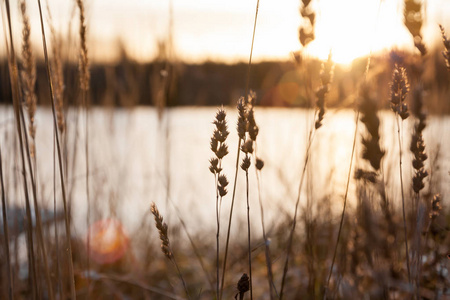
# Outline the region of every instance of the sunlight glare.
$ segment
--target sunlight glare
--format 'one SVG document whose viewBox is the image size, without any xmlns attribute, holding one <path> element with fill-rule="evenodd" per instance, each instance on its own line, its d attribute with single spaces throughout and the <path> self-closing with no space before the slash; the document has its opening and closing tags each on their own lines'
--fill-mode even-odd
<svg viewBox="0 0 450 300">
<path fill-rule="evenodd" d="M 402 18 L 401 11 L 396 1 L 389 1 L 369 0 L 365 1 L 353 0 L 336 1 L 330 0 L 324 0 L 320 2 L 318 9 L 319 13 L 316 24 L 316 39 L 307 46 L 307 52 L 312 56 L 316 56 L 322 59 L 326 59 L 330 49 L 332 52 L 334 61 L 341 64 L 349 64 L 356 58 L 367 55 L 372 51 L 377 51 L 391 47 L 396 44 L 399 45 L 409 43 L 408 35 L 402 24 Z"/>
</svg>

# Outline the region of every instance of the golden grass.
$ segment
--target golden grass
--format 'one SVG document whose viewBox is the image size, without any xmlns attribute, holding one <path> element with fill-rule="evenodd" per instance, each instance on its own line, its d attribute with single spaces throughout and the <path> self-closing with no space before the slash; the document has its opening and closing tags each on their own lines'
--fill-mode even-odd
<svg viewBox="0 0 450 300">
<path fill-rule="evenodd" d="M 67 126 L 72 126 L 64 119 L 64 64 L 61 53 L 62 49 L 50 20 L 52 39 L 52 66 L 48 54 L 42 13 L 39 0 L 40 18 L 49 94 L 51 98 L 61 193 L 64 208 L 65 242 L 63 247 L 58 247 L 58 236 L 52 236 L 42 225 L 37 183 L 38 165 L 30 160 L 36 157 L 35 140 L 36 82 L 37 76 L 30 38 L 31 29 L 25 2 L 20 0 L 22 19 L 22 65 L 16 62 L 8 0 L 6 1 L 9 31 L 8 58 L 20 161 L 14 167 L 20 170 L 26 207 L 26 227 L 28 275 L 24 280 L 18 273 L 18 246 L 12 247 L 11 239 L 17 241 L 17 236 L 10 236 L 6 189 L 17 189 L 17 186 L 4 186 L 3 164 L 5 145 L 0 150 L 0 170 L 4 240 L 0 286 L 0 296 L 7 298 L 61 299 L 121 297 L 130 298 L 220 299 L 224 298 L 287 299 L 305 298 L 312 299 L 356 299 L 364 297 L 389 299 L 450 297 L 447 262 L 450 224 L 450 217 L 429 176 L 432 166 L 425 149 L 426 99 L 423 68 L 428 58 L 421 33 L 422 21 L 407 17 L 421 11 L 421 6 L 410 0 L 405 7 L 406 24 L 420 53 L 414 74 L 408 74 L 408 69 L 399 64 L 394 66 L 390 87 L 390 101 L 397 123 L 402 212 L 397 211 L 391 203 L 401 199 L 393 199 L 386 180 L 394 166 L 386 165 L 384 159 L 394 148 L 382 148 L 377 99 L 370 90 L 369 59 L 356 102 L 356 124 L 341 216 L 336 219 L 327 200 L 309 195 L 304 210 L 300 207 L 305 182 L 314 186 L 314 165 L 320 158 L 315 156 L 313 144 L 318 129 L 327 132 L 326 99 L 332 91 L 334 66 L 330 53 L 320 72 L 304 74 L 317 80 L 316 106 L 309 133 L 302 167 L 299 173 L 295 211 L 277 212 L 277 224 L 264 224 L 264 199 L 270 201 L 269 196 L 261 194 L 261 179 L 264 162 L 257 155 L 257 138 L 260 132 L 255 119 L 256 94 L 249 92 L 253 46 L 259 3 L 256 8 L 251 51 L 248 65 L 244 96 L 237 101 L 237 149 L 234 182 L 225 245 L 221 244 L 220 218 L 223 198 L 228 195 L 228 180 L 223 170 L 223 161 L 228 153 L 227 138 L 229 134 L 225 111 L 222 107 L 216 112 L 210 146 L 214 156 L 209 162 L 209 169 L 214 175 L 216 218 L 215 249 L 204 235 L 210 232 L 208 228 L 192 237 L 184 221 L 189 212 L 176 211 L 181 222 L 171 222 L 171 232 L 155 202 L 151 204 L 149 212 L 154 216 L 155 227 L 144 223 L 129 244 L 139 244 L 140 255 L 125 249 L 113 263 L 90 262 L 90 237 L 85 241 L 70 230 L 76 229 L 66 197 L 66 178 L 68 170 L 67 157 L 77 154 L 62 151 L 67 145 Z M 79 35 L 80 41 L 78 75 L 79 88 L 86 114 L 85 131 L 87 226 L 91 225 L 90 185 L 103 184 L 90 180 L 89 153 L 89 109 L 91 72 L 88 56 L 86 11 L 82 0 L 76 0 L 80 20 Z M 236 190 L 239 166 L 245 173 L 245 195 L 246 221 L 239 233 L 246 236 L 245 242 L 232 235 L 231 229 Z M 414 119 L 410 148 L 414 172 L 411 176 L 411 186 L 403 186 L 403 135 L 399 118 L 406 119 L 410 111 Z M 300 28 L 300 41 L 305 48 L 314 37 L 315 13 L 310 6 L 311 1 L 303 0 L 300 15 L 310 23 Z M 262 237 L 254 233 L 250 198 L 257 194 L 261 213 Z M 355 173 L 353 167 L 359 120 L 367 130 L 360 138 L 362 161 L 355 160 Z M 347 205 L 350 181 L 355 185 L 355 206 L 349 213 Z M 444 48 L 443 55 L 449 69 L 449 43 L 441 26 Z M 256 172 L 257 190 L 250 189 L 249 177 L 252 167 Z M 59 257 L 63 257 L 59 279 L 49 272 L 58 269 Z M 36 226 L 31 223 L 31 197 L 36 217 Z M 23 118 L 22 103 L 27 107 L 28 119 Z M 205 282 L 197 275 L 204 271 L 209 282 Z M 160 252 L 155 246 L 156 233 L 160 240 Z M 171 83 L 169 78 L 162 83 L 164 91 Z M 161 257 L 167 258 L 175 269 L 168 267 Z M 408 110 L 407 99 L 412 99 L 413 104 Z M 171 280 L 175 272 L 180 281 Z M 188 235 L 189 243 L 185 243 L 184 232 Z M 111 248 L 121 247 L 119 240 Z M 59 140 L 64 132 L 66 140 Z"/>
</svg>

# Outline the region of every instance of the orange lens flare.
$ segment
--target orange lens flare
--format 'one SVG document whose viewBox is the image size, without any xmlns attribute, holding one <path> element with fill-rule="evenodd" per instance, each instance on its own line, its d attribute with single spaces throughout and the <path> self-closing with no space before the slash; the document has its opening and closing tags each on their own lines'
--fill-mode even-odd
<svg viewBox="0 0 450 300">
<path fill-rule="evenodd" d="M 113 219 L 107 219 L 103 220 L 100 220 L 91 225 L 89 229 L 90 237 L 90 244 L 89 255 L 97 264 L 110 264 L 115 262 L 122 258 L 127 251 L 129 246 L 129 239 L 123 228 L 121 223 L 117 220 Z"/>
</svg>

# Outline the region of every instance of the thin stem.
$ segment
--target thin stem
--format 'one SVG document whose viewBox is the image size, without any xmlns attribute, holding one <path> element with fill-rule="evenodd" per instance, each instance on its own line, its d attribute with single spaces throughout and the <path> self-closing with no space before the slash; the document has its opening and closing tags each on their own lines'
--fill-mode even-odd
<svg viewBox="0 0 450 300">
<path fill-rule="evenodd" d="M 61 273 L 60 268 L 59 245 L 58 229 L 57 222 L 56 198 L 56 152 L 55 129 L 53 129 L 54 133 L 53 138 L 53 200 L 54 210 L 53 214 L 54 222 L 55 245 L 56 259 L 56 275 L 58 279 L 58 285 L 59 291 L 61 295 L 62 296 L 59 297 L 64 298 L 62 285 L 62 279 L 60 275 Z"/>
<path fill-rule="evenodd" d="M 325 287 L 324 292 L 324 300 L 326 299 L 328 289 L 330 280 L 336 257 L 338 245 L 340 240 L 341 233 L 343 225 L 348 194 L 349 186 L 354 154 L 356 146 L 356 140 L 358 129 L 360 110 L 357 108 L 355 123 L 355 129 L 354 133 L 349 171 L 347 179 L 346 189 L 344 199 L 343 209 L 340 222 L 336 244 L 334 250 L 332 263 Z M 368 81 L 367 80 L 368 74 L 370 70 L 372 53 L 372 49 L 371 49 L 368 57 L 364 74 L 364 82 Z M 379 17 L 381 8 L 382 0 L 380 0 L 379 3 L 377 13 L 377 17 L 374 28 L 374 32 L 376 32 Z M 338 288 L 340 281 L 339 279 L 336 289 Z M 385 185 L 382 186 L 385 188 Z"/>
<path fill-rule="evenodd" d="M 403 185 L 402 166 L 402 148 L 401 137 L 399 119 L 396 112 L 395 119 L 396 117 L 397 129 L 398 136 L 399 152 L 399 171 L 401 188 L 402 204 L 403 223 L 404 227 L 405 246 L 406 256 L 407 266 L 408 278 L 408 282 L 411 283 L 410 266 L 409 258 L 408 243 L 407 233 L 406 222 L 405 206 L 404 191 Z"/>
<path fill-rule="evenodd" d="M 233 189 L 231 204 L 229 219 L 228 225 L 227 236 L 226 240 L 224 258 L 222 271 L 221 284 L 219 298 L 219 300 L 222 299 L 223 291 L 226 266 L 228 251 L 229 241 L 231 228 L 231 224 L 233 212 L 235 197 L 237 181 L 239 166 L 240 147 L 242 140 L 243 139 L 239 138 L 237 150 L 237 156 L 236 160 L 235 173 Z"/>
<path fill-rule="evenodd" d="M 207 279 L 212 291 L 214 289 L 213 284 L 208 272 L 207 272 L 201 255 L 190 234 L 184 221 L 181 216 L 181 214 L 178 208 L 173 202 L 169 196 L 168 199 L 174 209 L 182 227 L 186 234 L 193 249 L 194 253 L 196 256 Z"/>
<path fill-rule="evenodd" d="M 304 180 L 307 164 L 309 160 L 310 149 L 314 138 L 315 130 L 311 129 L 309 133 L 307 149 L 306 150 L 304 164 L 299 185 L 297 198 L 294 213 L 293 221 L 291 230 L 289 235 L 286 258 L 283 271 L 282 280 L 280 291 L 280 295 L 279 299 L 281 300 L 283 296 L 283 292 L 285 284 L 286 277 L 288 270 L 288 265 L 290 254 L 292 250 L 293 235 L 295 231 L 297 220 L 298 207 L 300 202 L 302 188 Z"/>
<path fill-rule="evenodd" d="M 55 104 L 54 94 L 50 71 L 48 55 L 45 33 L 42 12 L 41 4 L 40 0 L 38 0 L 38 3 L 40 19 L 44 53 L 45 61 L 50 93 L 52 105 L 53 123 L 55 129 L 58 158 L 62 195 L 64 208 L 65 218 L 65 223 L 67 239 L 68 258 L 69 264 L 69 270 L 71 293 L 71 298 L 76 300 L 76 294 L 74 277 L 72 256 L 71 235 L 66 199 L 66 195 L 64 179 L 64 173 L 62 163 L 63 162 L 62 157 L 58 125 L 57 124 Z"/>
<path fill-rule="evenodd" d="M 257 0 L 255 15 L 253 31 L 251 47 L 249 61 L 248 66 L 247 77 L 245 93 L 246 100 L 248 96 L 249 86 L 250 76 L 251 66 L 252 56 L 254 43 L 254 39 L 256 30 L 257 19 L 259 8 L 259 0 Z"/>
<path fill-rule="evenodd" d="M 90 225 L 90 210 L 91 206 L 90 195 L 90 186 L 89 181 L 90 175 L 89 177 L 90 172 L 89 155 L 89 110 L 87 98 L 87 90 L 83 89 L 82 95 L 83 99 L 82 102 L 85 106 L 85 158 L 86 178 L 85 176 L 86 182 L 86 198 L 87 202 L 86 223 L 88 229 L 87 232 L 87 265 L 87 297 L 89 300 L 89 295 L 90 287 L 89 289 L 91 279 L 90 278 L 90 239 L 91 239 L 89 227 Z"/>
<path fill-rule="evenodd" d="M 178 274 L 179 277 L 182 282 L 184 288 L 188 299 L 190 299 L 190 298 L 186 283 L 184 279 L 177 263 L 173 255 L 173 253 L 171 259 L 171 260 L 175 266 L 177 270 Z"/>
<path fill-rule="evenodd" d="M 44 240 L 42 229 L 42 223 L 41 216 L 38 203 L 37 202 L 37 197 L 36 176 L 37 176 L 33 170 L 31 159 L 29 142 L 27 134 L 24 133 L 24 137 L 27 157 L 27 161 L 30 174 L 30 178 L 32 185 L 32 193 L 35 213 L 36 221 L 36 228 L 38 239 L 39 249 L 40 249 L 43 260 L 45 277 L 47 285 L 49 297 L 50 300 L 54 300 L 54 295 L 53 291 L 52 282 L 50 275 L 49 266 L 47 259 L 47 253 L 45 245 Z M 20 115 L 22 123 L 25 129 L 25 120 L 22 107 L 20 107 Z M 34 157 L 34 170 L 36 170 L 36 150 L 35 148 Z"/>
<path fill-rule="evenodd" d="M 253 299 L 252 286 L 252 274 L 251 253 L 251 236 L 250 219 L 250 215 L 249 194 L 249 187 L 248 168 L 246 171 L 246 190 L 247 210 L 247 215 L 248 235 L 248 252 L 249 272 L 250 299 L 252 300 Z"/>
<path fill-rule="evenodd" d="M 39 288 L 37 283 L 36 266 L 34 251 L 34 247 L 31 218 L 31 209 L 27 184 L 26 164 L 25 162 L 24 151 L 23 132 L 20 120 L 20 105 L 21 107 L 19 96 L 20 93 L 19 88 L 19 79 L 13 39 L 12 32 L 10 9 L 9 0 L 5 0 L 8 23 L 11 52 L 7 46 L 9 61 L 9 68 L 11 80 L 11 86 L 17 133 L 18 135 L 21 160 L 22 167 L 23 185 L 25 195 L 27 228 L 28 249 L 29 261 L 29 271 L 31 274 L 31 284 L 33 299 L 37 299 L 38 293 L 37 289 Z"/>
<path fill-rule="evenodd" d="M 266 264 L 268 275 L 269 291 L 270 295 L 270 299 L 273 300 L 273 280 L 272 265 L 270 255 L 269 241 L 268 241 L 265 229 L 264 212 L 261 196 L 261 171 L 255 168 L 256 177 L 257 181 L 258 195 L 259 205 L 260 203 L 261 222 L 265 247 L 265 252 Z M 255 149 L 254 154 L 256 160 L 257 145 L 256 140 L 255 143 Z"/>
<path fill-rule="evenodd" d="M 219 199 L 218 182 L 218 178 L 219 174 L 214 174 L 214 179 L 216 190 L 216 220 L 217 224 L 216 241 L 216 299 L 220 298 L 219 297 L 219 284 L 220 280 L 219 275 L 220 264 L 219 259 L 219 253 L 220 245 L 219 241 L 220 237 L 220 222 L 219 203 Z M 220 165 L 219 168 L 220 170 Z"/>
<path fill-rule="evenodd" d="M 9 245 L 9 231 L 7 219 L 6 204 L 5 188 L 4 184 L 3 173 L 2 161 L 1 148 L 0 151 L 0 174 L 1 190 L 2 212 L 3 218 L 4 240 L 6 260 L 7 269 L 8 273 L 8 291 L 9 299 L 12 300 L 13 298 L 13 288 L 12 273 L 10 256 Z"/>
<path fill-rule="evenodd" d="M 230 233 L 231 229 L 231 224 L 233 212 L 235 196 L 237 180 L 239 166 L 240 146 L 243 139 L 239 138 L 237 150 L 237 154 L 235 170 L 235 174 L 232 198 L 230 212 L 225 249 L 223 268 L 222 273 L 221 286 L 220 291 L 219 300 L 222 298 L 223 293 L 224 281 L 228 251 Z M 250 76 L 252 57 L 254 43 L 254 39 L 256 30 L 257 19 L 259 8 L 259 0 L 257 0 L 255 15 L 251 46 L 248 67 L 246 84 L 245 93 L 245 98 L 248 99 L 248 95 Z"/>
<path fill-rule="evenodd" d="M 334 266 L 337 252 L 338 245 L 340 240 L 342 230 L 344 221 L 346 207 L 348 195 L 349 185 L 351 177 L 351 173 L 353 161 L 354 154 L 356 146 L 356 139 L 358 130 L 359 118 L 360 111 L 357 110 L 355 122 L 356 123 L 355 128 L 353 139 L 352 149 L 350 162 L 348 174 L 347 179 L 346 189 L 345 191 L 343 208 L 340 221 L 338 233 L 336 242 L 333 254 L 332 262 L 327 280 L 324 291 L 324 299 L 326 299 L 328 289 L 330 280 L 332 275 L 332 271 Z"/>
<path fill-rule="evenodd" d="M 417 262 L 416 271 L 416 295 L 417 299 L 420 299 L 420 277 L 422 261 L 421 258 L 421 244 L 422 224 L 423 214 L 421 210 L 420 210 L 418 206 L 420 198 L 419 193 L 415 193 L 415 198 L 417 206 L 415 206 L 417 216 L 417 220 L 416 224 L 417 226 L 416 230 L 417 240 L 417 250 L 416 257 Z M 426 239 L 425 242 L 426 244 Z"/>
<path fill-rule="evenodd" d="M 216 217 L 217 223 L 216 244 L 216 248 L 217 246 L 216 253 L 216 299 L 219 299 L 219 284 L 220 280 L 219 276 L 220 264 L 219 260 L 220 238 L 220 216 L 222 201 L 223 197 L 221 195 L 219 199 L 219 190 L 218 186 L 219 182 L 218 179 L 220 175 L 220 171 L 218 174 L 215 174 L 216 197 Z M 221 170 L 222 166 L 222 159 L 219 159 L 219 170 Z"/>
</svg>

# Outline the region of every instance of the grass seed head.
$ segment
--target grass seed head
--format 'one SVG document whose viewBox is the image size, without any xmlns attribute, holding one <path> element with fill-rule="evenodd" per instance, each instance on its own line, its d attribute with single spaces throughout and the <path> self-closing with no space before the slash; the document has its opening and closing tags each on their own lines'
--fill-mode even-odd
<svg viewBox="0 0 450 300">
<path fill-rule="evenodd" d="M 431 207 L 431 211 L 429 217 L 432 219 L 434 219 L 439 216 L 440 212 L 440 211 L 442 208 L 440 203 L 441 199 L 441 198 L 440 194 L 435 194 L 432 200 Z"/>
<path fill-rule="evenodd" d="M 413 189 L 415 193 L 419 193 L 424 187 L 424 179 L 428 176 L 428 172 L 425 170 L 425 166 L 424 162 L 428 157 L 425 150 L 425 142 L 423 138 L 423 131 L 426 126 L 426 114 L 422 112 L 423 100 L 423 89 L 422 85 L 418 85 L 415 89 L 413 93 L 413 106 L 412 113 L 417 119 L 414 126 L 413 133 L 411 139 L 410 149 L 413 155 L 413 159 L 412 164 L 414 169 L 413 184 Z"/>
<path fill-rule="evenodd" d="M 317 99 L 316 104 L 317 110 L 318 108 L 318 113 L 317 118 L 315 122 L 315 130 L 321 127 L 325 112 L 325 97 L 329 90 L 329 85 L 332 83 L 334 64 L 332 58 L 331 51 L 326 62 L 322 64 L 320 76 L 321 82 L 321 86 L 317 89 L 316 94 Z"/>
<path fill-rule="evenodd" d="M 261 159 L 260 158 L 256 158 L 256 161 L 255 166 L 257 169 L 258 170 L 262 170 L 262 169 L 264 166 L 264 161 Z"/>
<path fill-rule="evenodd" d="M 217 174 L 221 172 L 222 168 L 219 167 L 219 162 L 218 158 L 211 158 L 210 161 L 210 165 L 209 169 L 213 174 Z"/>
<path fill-rule="evenodd" d="M 83 0 L 76 0 L 76 3 L 79 9 L 80 17 L 80 25 L 79 31 L 81 47 L 80 52 L 79 62 L 80 82 L 80 88 L 84 91 L 89 90 L 90 80 L 89 62 L 88 58 L 87 37 L 87 29 L 85 17 L 85 11 L 84 4 Z"/>
<path fill-rule="evenodd" d="M 446 63 L 447 69 L 449 72 L 450 70 L 450 40 L 448 39 L 447 39 L 444 28 L 442 25 L 439 25 L 441 31 L 442 37 L 443 42 L 445 50 L 442 53 L 443 56 Z"/>
<path fill-rule="evenodd" d="M 22 46 L 23 66 L 24 70 L 21 73 L 21 79 L 22 77 L 25 104 L 28 112 L 29 121 L 28 132 L 33 141 L 36 135 L 35 118 L 37 99 L 35 91 L 36 77 L 36 66 L 32 49 L 30 35 L 31 37 L 31 30 L 30 21 L 27 12 L 26 2 L 23 0 L 20 1 L 20 9 L 22 17 L 23 26 L 22 33 Z M 31 154 L 34 155 L 34 144 L 32 143 L 30 149 Z"/>
<path fill-rule="evenodd" d="M 391 98 L 390 96 L 391 109 L 400 116 L 402 120 L 406 119 L 409 115 L 408 108 L 405 102 L 406 97 L 409 90 L 409 85 L 407 76 L 405 68 L 399 66 L 399 65 L 395 64 L 393 73 L 392 77 L 391 88 Z"/>
<path fill-rule="evenodd" d="M 155 222 L 156 227 L 159 233 L 160 238 L 161 242 L 161 249 L 163 253 L 168 259 L 172 259 L 172 253 L 170 247 L 170 242 L 168 236 L 168 228 L 167 224 L 163 222 L 163 218 L 160 213 L 155 203 L 152 202 L 151 207 L 151 211 L 154 216 Z"/>
<path fill-rule="evenodd" d="M 238 101 L 237 108 L 238 112 L 237 131 L 238 135 L 240 139 L 244 139 L 245 138 L 245 134 L 247 131 L 247 126 L 248 128 L 247 121 L 247 117 L 246 106 L 244 97 L 241 97 Z"/>
<path fill-rule="evenodd" d="M 222 197 L 224 197 L 227 193 L 228 192 L 226 188 L 227 187 L 229 183 L 227 178 L 226 175 L 222 174 L 221 173 L 218 177 L 218 185 L 219 195 Z"/>
<path fill-rule="evenodd" d="M 241 277 L 237 284 L 238 295 L 235 296 L 235 300 L 239 294 L 240 299 L 243 299 L 245 293 L 249 291 L 250 287 L 250 282 L 249 277 L 245 272 Z"/>
<path fill-rule="evenodd" d="M 244 157 L 241 164 L 241 168 L 245 171 L 248 171 L 249 167 L 250 167 L 251 163 L 250 157 L 248 155 Z"/>
<path fill-rule="evenodd" d="M 241 151 L 242 151 L 247 154 L 249 153 L 253 153 L 253 141 L 252 139 L 248 139 L 241 147 Z"/>
<path fill-rule="evenodd" d="M 361 100 L 360 107 L 361 117 L 361 121 L 365 126 L 369 134 L 362 138 L 363 150 L 363 158 L 368 161 L 375 171 L 379 171 L 381 164 L 381 160 L 385 153 L 380 146 L 380 140 L 379 129 L 380 123 L 379 119 L 377 115 L 377 105 L 374 100 L 371 99 L 367 85 L 363 85 L 361 89 Z"/>
</svg>

